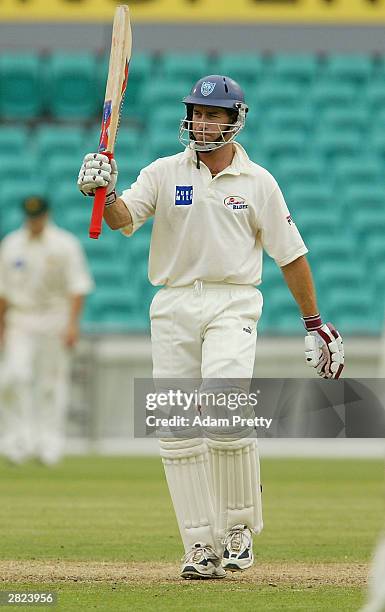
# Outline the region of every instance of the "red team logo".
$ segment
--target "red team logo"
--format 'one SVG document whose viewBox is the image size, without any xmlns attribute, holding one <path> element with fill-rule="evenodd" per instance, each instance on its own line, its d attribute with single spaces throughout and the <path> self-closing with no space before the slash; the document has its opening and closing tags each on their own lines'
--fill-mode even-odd
<svg viewBox="0 0 385 612">
<path fill-rule="evenodd" d="M 230 196 L 226 198 L 225 197 L 224 203 L 225 207 L 235 212 L 247 209 L 248 208 L 248 204 L 246 204 L 244 199 L 242 197 L 234 196 Z"/>
</svg>

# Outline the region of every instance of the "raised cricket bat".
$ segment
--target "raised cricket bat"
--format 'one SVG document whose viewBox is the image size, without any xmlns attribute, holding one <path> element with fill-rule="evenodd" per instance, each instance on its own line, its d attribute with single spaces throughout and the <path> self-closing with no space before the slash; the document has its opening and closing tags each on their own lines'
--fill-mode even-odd
<svg viewBox="0 0 385 612">
<path fill-rule="evenodd" d="M 114 16 L 109 66 L 102 120 L 101 131 L 98 152 L 107 155 L 111 160 L 114 155 L 114 149 L 127 82 L 131 55 L 132 39 L 129 10 L 127 5 L 117 6 Z M 101 232 L 107 187 L 99 187 L 96 191 L 89 231 L 90 238 L 97 239 Z"/>
</svg>

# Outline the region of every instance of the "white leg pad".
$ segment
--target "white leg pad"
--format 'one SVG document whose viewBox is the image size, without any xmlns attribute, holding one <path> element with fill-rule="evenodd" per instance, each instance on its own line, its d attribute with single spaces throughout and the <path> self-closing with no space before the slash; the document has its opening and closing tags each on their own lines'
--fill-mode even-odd
<svg viewBox="0 0 385 612">
<path fill-rule="evenodd" d="M 256 439 L 245 438 L 236 440 L 222 441 L 208 439 L 209 452 L 214 492 L 214 511 L 216 519 L 216 532 L 217 542 L 222 542 L 227 530 L 238 524 L 245 524 L 256 534 L 260 533 L 263 527 L 262 512 L 262 504 L 259 457 Z"/>
<path fill-rule="evenodd" d="M 160 452 L 170 493 L 174 507 L 180 532 L 186 552 L 198 541 L 203 545 L 211 545 L 215 550 L 214 519 L 212 497 L 212 486 L 207 446 L 204 440 L 196 438 L 187 440 L 177 439 L 159 439 Z"/>
</svg>

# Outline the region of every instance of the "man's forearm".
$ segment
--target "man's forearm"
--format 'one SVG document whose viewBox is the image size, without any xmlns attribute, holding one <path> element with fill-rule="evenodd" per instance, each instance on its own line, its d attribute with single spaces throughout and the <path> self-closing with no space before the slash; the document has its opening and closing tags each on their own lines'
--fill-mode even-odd
<svg viewBox="0 0 385 612">
<path fill-rule="evenodd" d="M 114 230 L 116 230 L 127 226 L 132 225 L 132 218 L 130 213 L 122 199 L 118 198 L 114 203 L 109 205 L 105 207 L 104 212 L 104 219 L 109 227 Z"/>
<path fill-rule="evenodd" d="M 317 304 L 316 294 L 310 267 L 305 256 L 302 256 L 289 264 L 281 268 L 283 275 L 288 286 L 300 309 L 302 316 L 307 317 L 317 314 L 319 312 Z"/>
<path fill-rule="evenodd" d="M 77 325 L 83 308 L 84 300 L 84 295 L 72 295 L 70 303 L 69 320 L 69 325 Z"/>
</svg>

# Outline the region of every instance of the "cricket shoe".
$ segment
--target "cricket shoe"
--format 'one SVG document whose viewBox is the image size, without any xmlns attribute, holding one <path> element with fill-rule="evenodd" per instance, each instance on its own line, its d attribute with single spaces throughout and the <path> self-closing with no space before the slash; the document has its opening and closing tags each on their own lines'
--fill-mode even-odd
<svg viewBox="0 0 385 612">
<path fill-rule="evenodd" d="M 221 559 L 215 552 L 211 546 L 204 546 L 200 543 L 196 543 L 191 550 L 186 553 L 182 560 L 183 564 L 182 565 L 181 576 L 186 579 L 203 579 L 222 578 L 226 576 L 226 572 L 221 565 Z"/>
<path fill-rule="evenodd" d="M 253 564 L 254 559 L 252 545 L 252 535 L 251 531 L 246 525 L 238 524 L 231 528 L 226 534 L 224 541 L 223 540 L 224 550 L 222 560 L 222 566 L 225 570 L 234 571 L 242 571 L 250 568 Z"/>
</svg>

